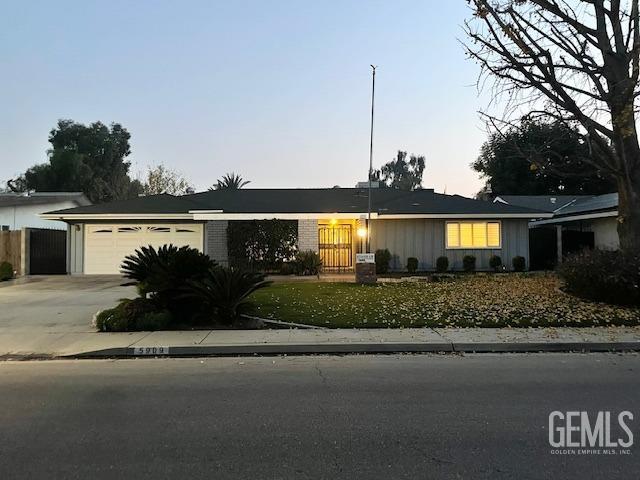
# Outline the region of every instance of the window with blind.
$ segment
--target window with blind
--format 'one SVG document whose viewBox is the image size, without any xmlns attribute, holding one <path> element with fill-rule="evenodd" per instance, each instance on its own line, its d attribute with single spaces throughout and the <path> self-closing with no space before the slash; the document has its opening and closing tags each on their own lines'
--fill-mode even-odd
<svg viewBox="0 0 640 480">
<path fill-rule="evenodd" d="M 500 222 L 495 222 L 480 221 L 476 222 L 446 222 L 446 248 L 501 248 L 501 226 Z"/>
</svg>

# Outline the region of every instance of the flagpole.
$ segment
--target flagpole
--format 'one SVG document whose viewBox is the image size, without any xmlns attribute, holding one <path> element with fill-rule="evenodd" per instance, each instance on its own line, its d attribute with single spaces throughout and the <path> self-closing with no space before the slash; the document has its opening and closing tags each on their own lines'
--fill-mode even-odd
<svg viewBox="0 0 640 480">
<path fill-rule="evenodd" d="M 368 202 L 367 225 L 367 231 L 366 252 L 370 254 L 370 240 L 371 220 L 372 198 L 372 185 L 373 163 L 373 141 L 374 119 L 375 82 L 376 66 L 371 65 L 372 71 L 372 84 L 371 107 L 370 143 L 369 156 L 368 192 Z"/>
</svg>

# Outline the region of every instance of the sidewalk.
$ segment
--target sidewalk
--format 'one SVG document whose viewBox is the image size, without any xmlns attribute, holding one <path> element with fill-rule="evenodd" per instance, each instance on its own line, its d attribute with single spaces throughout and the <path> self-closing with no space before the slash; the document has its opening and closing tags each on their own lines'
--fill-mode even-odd
<svg viewBox="0 0 640 480">
<path fill-rule="evenodd" d="M 107 333 L 78 332 L 64 333 L 0 333 L 0 359 L 56 358 L 74 357 L 85 358 L 100 358 L 142 356 L 174 356 L 284 354 L 353 353 L 440 352 L 444 353 L 463 352 L 614 351 L 640 351 L 640 327 L 600 327 L 596 328 L 513 328 L 497 329 L 483 328 L 461 329 L 448 328 L 380 329 L 296 329 L 270 330 L 219 330 Z"/>
</svg>

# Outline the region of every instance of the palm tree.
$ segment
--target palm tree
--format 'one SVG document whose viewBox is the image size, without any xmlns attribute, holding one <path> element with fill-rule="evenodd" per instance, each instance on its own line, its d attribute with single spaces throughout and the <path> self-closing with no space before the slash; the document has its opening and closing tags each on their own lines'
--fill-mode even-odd
<svg viewBox="0 0 640 480">
<path fill-rule="evenodd" d="M 251 182 L 247 180 L 244 180 L 241 176 L 236 174 L 234 172 L 225 174 L 222 178 L 218 180 L 216 184 L 209 188 L 209 190 L 221 190 L 223 189 L 234 190 L 241 189 Z"/>
</svg>

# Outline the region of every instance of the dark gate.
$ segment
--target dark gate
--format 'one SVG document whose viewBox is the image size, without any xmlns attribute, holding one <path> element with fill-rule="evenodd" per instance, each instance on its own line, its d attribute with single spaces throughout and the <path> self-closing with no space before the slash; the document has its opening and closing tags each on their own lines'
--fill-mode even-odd
<svg viewBox="0 0 640 480">
<path fill-rule="evenodd" d="M 352 225 L 336 225 L 334 226 L 319 226 L 318 232 L 319 234 L 319 252 L 322 262 L 322 267 L 323 271 L 330 271 L 337 272 L 351 270 L 353 267 L 352 244 Z"/>
<path fill-rule="evenodd" d="M 29 274 L 66 274 L 66 231 L 43 229 L 28 229 L 29 239 Z"/>
</svg>

